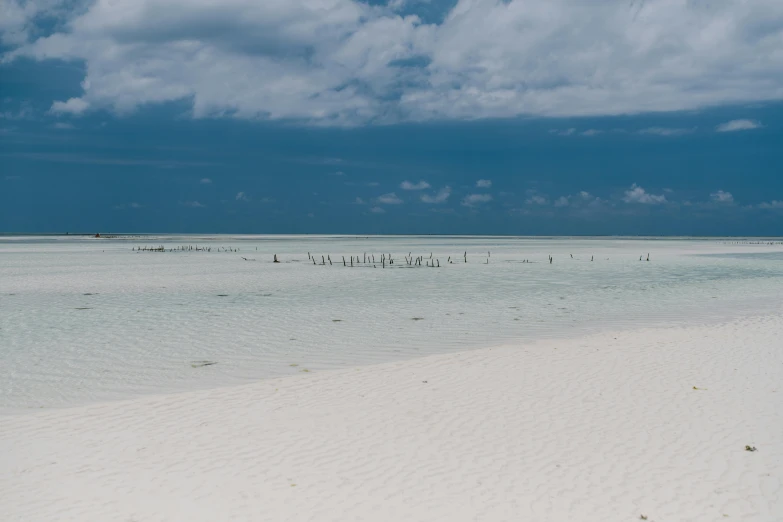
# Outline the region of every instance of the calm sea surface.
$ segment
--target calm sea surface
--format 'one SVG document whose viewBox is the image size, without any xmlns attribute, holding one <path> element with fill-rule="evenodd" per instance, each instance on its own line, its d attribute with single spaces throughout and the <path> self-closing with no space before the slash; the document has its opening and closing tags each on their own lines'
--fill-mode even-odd
<svg viewBox="0 0 783 522">
<path fill-rule="evenodd" d="M 582 335 L 596 330 L 715 322 L 745 314 L 778 313 L 783 305 L 783 246 L 723 240 L 550 239 L 439 237 L 360 237 L 169 236 L 102 239 L 82 237 L 0 237 L 0 411 L 63 406 L 146 394 L 233 384 L 301 372 L 360 365 L 519 341 Z M 366 257 L 372 261 L 343 267 L 343 259 Z M 422 259 L 422 266 L 407 265 L 408 253 Z M 165 247 L 165 252 L 134 251 L 138 247 Z M 194 251 L 168 251 L 193 245 Z M 380 260 L 391 255 L 393 264 Z"/>
</svg>

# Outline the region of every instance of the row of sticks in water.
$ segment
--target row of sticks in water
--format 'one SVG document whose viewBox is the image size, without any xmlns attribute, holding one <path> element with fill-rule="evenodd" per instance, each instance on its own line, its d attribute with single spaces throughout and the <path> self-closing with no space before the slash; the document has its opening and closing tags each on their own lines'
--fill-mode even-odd
<svg viewBox="0 0 783 522">
<path fill-rule="evenodd" d="M 403 256 L 406 266 L 414 267 L 412 266 L 440 267 L 440 263 L 438 258 L 433 258 L 432 252 L 427 260 L 422 256 L 413 257 L 411 251 L 407 256 Z M 358 256 L 349 256 L 349 261 L 342 255 L 342 264 L 345 266 L 351 266 L 360 265 L 377 267 L 377 262 L 374 254 L 363 253 L 361 264 Z M 394 259 L 391 254 L 381 254 L 380 262 L 383 269 L 387 265 L 394 266 Z M 326 265 L 327 261 L 331 265 L 333 264 L 330 255 L 325 256 L 321 255 L 322 261 L 321 265 Z M 308 259 L 313 261 L 314 266 L 318 264 L 315 256 L 308 252 Z M 467 262 L 467 252 L 466 250 L 463 257 L 466 264 Z M 273 262 L 278 263 L 279 261 L 275 253 Z M 447 261 L 448 264 L 454 264 L 450 256 Z M 488 252 L 486 263 L 489 263 L 490 252 Z"/>
<path fill-rule="evenodd" d="M 410 252 L 404 259 L 407 266 L 417 266 L 440 267 L 439 259 L 433 259 L 432 252 L 427 260 L 423 256 L 413 257 Z M 355 257 L 357 265 L 360 265 L 377 267 L 377 264 L 374 253 L 368 256 L 365 252 L 362 257 L 362 262 L 359 264 L 359 255 Z M 383 269 L 387 264 L 394 265 L 394 259 L 391 254 L 381 254 L 380 263 Z M 330 255 L 322 256 L 320 265 L 333 265 Z M 348 262 L 342 255 L 342 262 L 344 266 L 354 266 L 354 256 L 351 255 Z M 308 259 L 312 261 L 314 265 L 318 265 L 317 261 L 315 256 L 308 252 Z M 650 254 L 648 253 L 645 260 L 644 255 L 640 256 L 639 260 L 650 261 Z M 492 253 L 488 251 L 486 260 L 484 264 L 488 264 Z M 552 255 L 548 255 L 549 264 L 553 264 L 554 259 Z M 467 264 L 467 250 L 463 255 L 463 262 Z M 450 255 L 447 260 L 447 264 L 455 264 Z M 280 263 L 275 253 L 273 263 Z M 530 263 L 529 259 L 524 259 L 522 263 Z M 594 256 L 591 256 L 590 262 L 594 261 Z M 569 258 L 574 259 L 573 253 Z M 422 265 L 423 260 L 425 264 Z"/>
<path fill-rule="evenodd" d="M 188 252 L 193 251 L 208 252 L 212 252 L 212 247 L 200 247 L 197 245 L 185 245 L 166 249 L 163 245 L 158 246 L 145 246 L 133 247 L 132 250 L 138 252 Z M 224 247 L 217 247 L 216 252 L 239 252 L 240 248 Z"/>
<path fill-rule="evenodd" d="M 132 251 L 141 252 L 167 252 L 194 251 L 211 252 L 213 248 L 187 245 L 166 249 L 163 245 L 154 247 L 133 247 Z M 440 263 L 438 258 L 433 259 L 433 252 L 427 260 L 422 256 L 414 257 L 410 251 L 404 258 L 406 266 L 440 267 Z M 342 255 L 342 262 L 344 266 L 364 265 L 377 267 L 375 255 L 364 253 L 360 264 L 358 256 L 350 256 L 348 261 Z M 389 254 L 381 254 L 380 263 L 383 269 L 387 264 L 394 265 L 394 258 Z M 224 247 L 218 247 L 217 252 L 239 252 L 240 248 Z M 321 265 L 333 264 L 330 255 L 322 256 Z M 318 265 L 315 256 L 308 252 L 308 260 L 312 260 L 314 265 Z M 491 253 L 489 250 L 484 264 L 489 264 Z M 552 255 L 548 255 L 549 264 L 553 264 L 554 259 Z M 467 250 L 463 255 L 463 262 L 467 264 Z M 447 260 L 447 264 L 455 264 L 450 255 Z M 276 254 L 274 254 L 273 263 L 280 263 Z M 650 254 L 648 253 L 645 261 L 650 261 Z M 255 261 L 244 257 L 241 258 L 247 261 Z M 531 263 L 526 258 L 522 263 Z M 643 261 L 643 254 L 638 260 Z M 595 260 L 592 255 L 590 261 Z M 573 259 L 573 254 L 569 256 Z"/>
</svg>

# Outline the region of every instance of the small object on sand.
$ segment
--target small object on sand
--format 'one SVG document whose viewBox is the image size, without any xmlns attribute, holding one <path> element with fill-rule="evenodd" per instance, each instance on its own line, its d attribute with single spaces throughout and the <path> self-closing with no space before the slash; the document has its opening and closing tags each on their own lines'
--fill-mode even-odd
<svg viewBox="0 0 783 522">
<path fill-rule="evenodd" d="M 204 360 L 202 361 L 192 361 L 190 365 L 194 368 L 203 367 L 217 364 L 217 362 Z"/>
<path fill-rule="evenodd" d="M 745 447 L 745 451 L 752 452 L 758 451 L 757 450 L 757 448 L 753 446 L 747 445 Z"/>
<path fill-rule="evenodd" d="M 422 383 L 428 383 L 428 381 L 424 380 L 426 381 L 422 381 Z"/>
<path fill-rule="evenodd" d="M 642 520 L 646 520 L 649 518 L 646 515 L 642 514 L 641 514 L 639 518 Z"/>
</svg>

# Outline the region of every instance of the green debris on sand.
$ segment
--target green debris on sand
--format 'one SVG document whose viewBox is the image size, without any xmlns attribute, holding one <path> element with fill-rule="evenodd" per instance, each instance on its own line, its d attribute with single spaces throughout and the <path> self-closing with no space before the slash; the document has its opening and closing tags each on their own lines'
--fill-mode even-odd
<svg viewBox="0 0 783 522">
<path fill-rule="evenodd" d="M 757 450 L 757 448 L 753 446 L 747 445 L 745 447 L 745 451 L 752 452 L 758 451 Z"/>
</svg>

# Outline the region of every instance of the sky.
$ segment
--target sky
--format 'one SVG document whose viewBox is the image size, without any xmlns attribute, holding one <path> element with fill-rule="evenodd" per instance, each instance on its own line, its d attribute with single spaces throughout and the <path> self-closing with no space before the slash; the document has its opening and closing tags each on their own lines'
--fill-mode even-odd
<svg viewBox="0 0 783 522">
<path fill-rule="evenodd" d="M 783 2 L 776 0 L 393 0 L 0 0 L 0 233 L 143 233 L 494 234 L 524 235 L 783 235 Z"/>
</svg>

